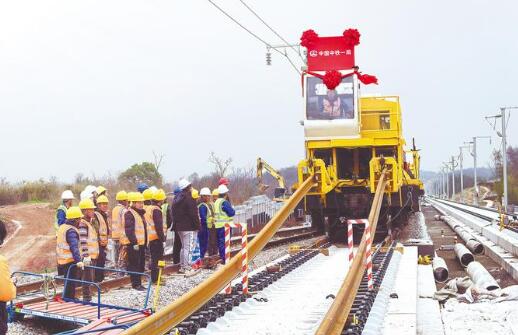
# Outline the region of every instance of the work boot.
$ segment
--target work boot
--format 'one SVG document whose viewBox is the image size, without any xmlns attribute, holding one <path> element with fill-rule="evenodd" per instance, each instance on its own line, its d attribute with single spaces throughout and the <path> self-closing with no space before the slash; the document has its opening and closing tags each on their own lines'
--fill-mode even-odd
<svg viewBox="0 0 518 335">
<path fill-rule="evenodd" d="M 146 289 L 145 287 L 141 285 L 133 288 L 136 290 L 139 291 L 147 291 L 147 287 Z"/>
</svg>

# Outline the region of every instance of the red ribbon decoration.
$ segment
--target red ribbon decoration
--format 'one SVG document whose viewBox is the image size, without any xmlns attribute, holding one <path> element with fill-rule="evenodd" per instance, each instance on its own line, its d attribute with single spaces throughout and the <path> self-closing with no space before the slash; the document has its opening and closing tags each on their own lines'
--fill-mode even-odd
<svg viewBox="0 0 518 335">
<path fill-rule="evenodd" d="M 307 48 L 310 48 L 319 38 L 318 34 L 313 30 L 311 29 L 304 31 L 300 39 L 301 41 L 301 45 Z"/>
<path fill-rule="evenodd" d="M 359 45 L 360 43 L 360 37 L 361 35 L 357 29 L 346 29 L 343 33 L 346 45 L 349 47 L 353 47 Z"/>
<path fill-rule="evenodd" d="M 333 90 L 339 85 L 342 79 L 348 77 L 352 75 L 356 75 L 362 84 L 366 85 L 373 84 L 378 84 L 378 79 L 374 76 L 366 74 L 362 74 L 359 71 L 355 70 L 352 72 L 343 75 L 339 72 L 335 70 L 330 70 L 332 71 L 328 71 L 323 75 L 317 73 L 309 71 L 304 71 L 301 78 L 302 82 L 302 87 L 304 82 L 303 78 L 306 73 L 319 78 L 323 80 L 324 83 L 328 89 Z"/>
</svg>

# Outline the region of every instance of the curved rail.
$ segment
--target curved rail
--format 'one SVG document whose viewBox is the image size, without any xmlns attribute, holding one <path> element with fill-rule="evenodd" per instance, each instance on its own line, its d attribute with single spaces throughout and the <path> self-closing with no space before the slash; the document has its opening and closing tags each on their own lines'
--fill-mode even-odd
<svg viewBox="0 0 518 335">
<path fill-rule="evenodd" d="M 342 333 L 362 279 L 364 272 L 364 260 L 367 247 L 366 238 L 366 234 L 364 233 L 355 257 L 343 283 L 331 306 L 315 334 L 318 335 L 338 335 Z M 368 218 L 371 226 L 372 232 L 376 232 L 380 209 L 382 204 L 384 191 L 387 184 L 385 169 L 381 175 L 377 186 L 376 191 Z"/>
<path fill-rule="evenodd" d="M 126 335 L 132 334 L 153 335 L 164 334 L 201 307 L 224 288 L 233 279 L 238 276 L 241 270 L 241 258 L 239 255 L 233 257 L 228 263 L 210 277 L 169 305 L 130 328 L 122 333 Z M 291 197 L 285 202 L 283 206 L 250 243 L 248 248 L 249 258 L 252 259 L 260 252 L 288 217 L 290 213 L 309 191 L 314 185 L 313 175 L 305 180 Z"/>
</svg>

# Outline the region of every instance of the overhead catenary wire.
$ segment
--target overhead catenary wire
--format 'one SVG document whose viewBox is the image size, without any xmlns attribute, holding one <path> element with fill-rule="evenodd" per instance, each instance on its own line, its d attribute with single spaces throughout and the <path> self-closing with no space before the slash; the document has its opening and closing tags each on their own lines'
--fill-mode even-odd
<svg viewBox="0 0 518 335">
<path fill-rule="evenodd" d="M 303 59 L 301 52 L 300 54 L 300 49 L 297 49 L 285 39 L 274 29 L 267 23 L 266 23 L 264 19 L 260 16 L 243 0 L 239 0 L 243 5 L 244 6 L 258 19 L 271 31 L 288 46 L 292 49 L 298 54 L 302 61 L 304 61 L 304 57 Z"/>
<path fill-rule="evenodd" d="M 219 6 L 213 1 L 212 0 L 208 0 L 209 4 L 210 3 L 222 13 L 231 20 L 244 30 L 247 32 L 256 39 L 263 43 L 267 48 L 272 49 L 280 54 L 285 57 L 291 65 L 300 76 L 301 72 L 296 66 L 289 56 L 288 56 L 286 52 L 282 52 L 273 47 L 270 43 L 267 42 L 249 29 L 242 24 L 223 9 Z"/>
</svg>

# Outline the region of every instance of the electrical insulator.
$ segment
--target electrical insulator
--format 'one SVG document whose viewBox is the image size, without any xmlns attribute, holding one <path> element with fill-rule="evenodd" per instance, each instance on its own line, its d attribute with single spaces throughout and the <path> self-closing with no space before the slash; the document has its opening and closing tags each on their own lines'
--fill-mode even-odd
<svg viewBox="0 0 518 335">
<path fill-rule="evenodd" d="M 271 64 L 271 54 L 272 53 L 268 52 L 266 54 L 266 65 L 270 66 Z"/>
</svg>

